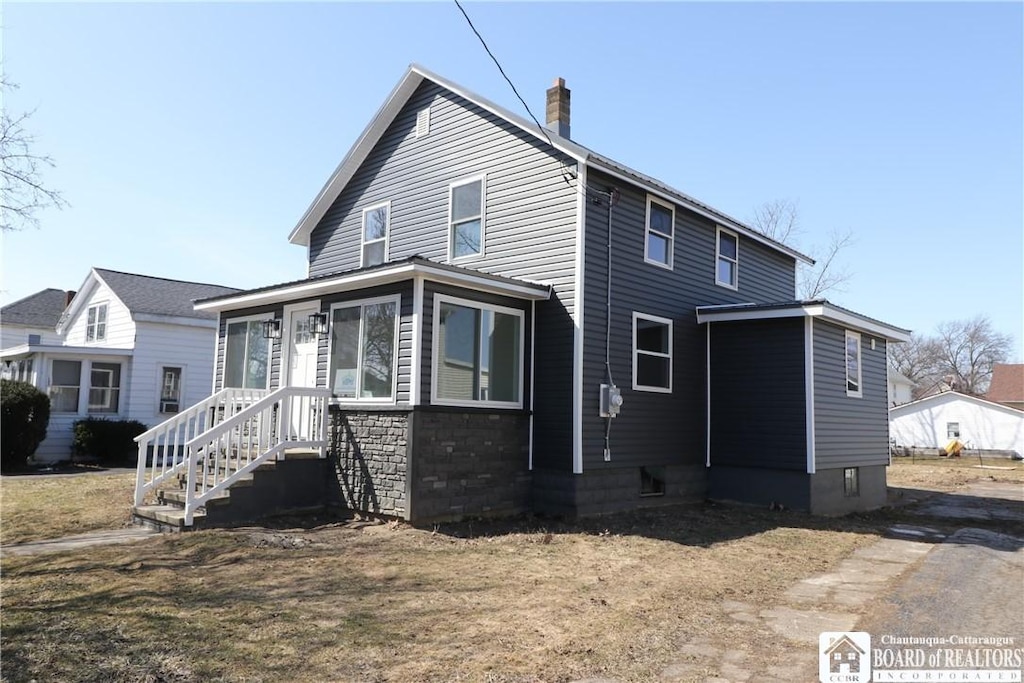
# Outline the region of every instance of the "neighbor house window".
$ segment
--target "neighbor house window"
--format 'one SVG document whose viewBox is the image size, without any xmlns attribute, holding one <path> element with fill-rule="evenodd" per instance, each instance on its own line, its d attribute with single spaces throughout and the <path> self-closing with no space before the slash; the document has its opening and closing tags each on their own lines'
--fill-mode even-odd
<svg viewBox="0 0 1024 683">
<path fill-rule="evenodd" d="M 861 337 L 859 333 L 846 331 L 845 341 L 846 380 L 847 396 L 859 397 L 862 396 L 862 384 Z"/>
<path fill-rule="evenodd" d="M 633 390 L 671 393 L 672 385 L 672 321 L 667 319 L 634 312 L 633 317 Z"/>
<path fill-rule="evenodd" d="M 159 413 L 176 413 L 180 411 L 181 393 L 182 367 L 170 367 L 164 366 L 161 370 L 161 389 L 159 409 Z"/>
<path fill-rule="evenodd" d="M 82 362 L 67 360 L 53 360 L 51 367 L 51 378 L 49 390 L 52 411 L 58 413 L 77 413 L 79 409 L 79 402 Z"/>
<path fill-rule="evenodd" d="M 670 206 L 658 202 L 652 198 L 648 196 L 647 207 L 645 249 L 645 261 L 657 265 L 671 269 L 673 260 L 674 220 L 674 209 Z"/>
<path fill-rule="evenodd" d="M 485 403 L 510 407 L 522 407 L 523 330 L 523 311 L 440 296 L 436 296 L 434 307 L 433 397 L 437 402 L 455 404 Z"/>
<path fill-rule="evenodd" d="M 484 238 L 485 192 L 485 178 L 478 178 L 450 185 L 450 210 L 449 255 L 451 259 L 455 259 L 482 254 Z"/>
<path fill-rule="evenodd" d="M 859 496 L 859 468 L 853 467 L 855 468 L 844 468 L 844 495 L 847 497 L 854 497 Z"/>
<path fill-rule="evenodd" d="M 364 210 L 362 218 L 362 267 L 381 264 L 388 260 L 389 227 L 390 207 L 389 203 L 384 203 Z"/>
<path fill-rule="evenodd" d="M 268 385 L 269 373 L 270 340 L 264 338 L 262 328 L 263 319 L 229 320 L 227 325 L 224 378 L 224 387 L 237 388 L 267 389 Z"/>
<path fill-rule="evenodd" d="M 92 362 L 90 372 L 90 380 L 88 413 L 118 413 L 119 397 L 121 373 L 121 365 L 117 363 L 108 363 Z"/>
<path fill-rule="evenodd" d="M 736 289 L 738 281 L 738 235 L 718 227 L 717 232 L 717 251 L 716 284 Z"/>
<path fill-rule="evenodd" d="M 97 304 L 99 305 L 90 306 L 87 310 L 86 342 L 97 342 L 106 340 L 108 307 L 107 304 Z"/>
<path fill-rule="evenodd" d="M 367 399 L 390 401 L 394 399 L 397 367 L 397 338 L 398 298 L 341 304 L 332 307 L 332 318 L 329 381 L 334 396 L 350 400 Z"/>
<path fill-rule="evenodd" d="M 947 439 L 959 439 L 961 435 L 959 422 L 947 422 Z"/>
</svg>

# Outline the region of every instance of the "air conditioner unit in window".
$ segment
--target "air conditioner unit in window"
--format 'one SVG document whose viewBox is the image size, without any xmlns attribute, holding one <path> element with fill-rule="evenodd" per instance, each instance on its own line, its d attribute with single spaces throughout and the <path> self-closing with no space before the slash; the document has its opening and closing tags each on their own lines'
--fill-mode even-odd
<svg viewBox="0 0 1024 683">
<path fill-rule="evenodd" d="M 173 401 L 161 400 L 160 405 L 160 413 L 175 413 L 179 412 L 179 401 Z"/>
</svg>

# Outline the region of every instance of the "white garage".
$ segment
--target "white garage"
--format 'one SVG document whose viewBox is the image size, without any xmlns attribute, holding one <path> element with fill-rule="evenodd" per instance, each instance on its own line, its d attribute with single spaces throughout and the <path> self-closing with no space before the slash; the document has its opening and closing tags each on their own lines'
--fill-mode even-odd
<svg viewBox="0 0 1024 683">
<path fill-rule="evenodd" d="M 889 409 L 891 437 L 899 446 L 915 446 L 925 448 L 940 448 L 956 437 L 969 448 L 1015 451 L 1019 455 L 1024 454 L 1024 411 L 956 392 L 945 392 Z"/>
</svg>

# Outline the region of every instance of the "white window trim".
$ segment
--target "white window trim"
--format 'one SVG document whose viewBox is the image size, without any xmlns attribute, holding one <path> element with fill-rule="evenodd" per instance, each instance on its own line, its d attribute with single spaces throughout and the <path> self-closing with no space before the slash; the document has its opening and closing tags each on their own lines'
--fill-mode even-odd
<svg viewBox="0 0 1024 683">
<path fill-rule="evenodd" d="M 329 327 L 329 336 L 327 362 L 327 387 L 332 393 L 332 402 L 338 404 L 357 403 L 361 405 L 395 405 L 397 401 L 397 393 L 399 366 L 401 307 L 401 296 L 397 294 L 386 296 L 331 303 L 328 315 Z M 359 397 L 362 379 L 363 341 L 363 306 L 393 302 L 395 307 L 393 361 L 391 399 L 385 399 L 377 397 Z M 334 349 L 333 319 L 335 310 L 360 307 L 360 318 L 359 343 L 357 353 L 357 363 L 358 383 L 355 397 L 333 397 L 333 382 L 330 376 Z"/>
<path fill-rule="evenodd" d="M 632 388 L 636 391 L 659 393 L 672 393 L 673 377 L 673 321 L 670 319 L 634 311 L 632 317 Z M 637 362 L 638 354 L 642 354 L 662 358 L 669 358 L 669 370 L 668 374 L 669 384 L 668 388 L 662 387 L 640 385 L 637 381 Z M 639 350 L 636 343 L 637 337 L 637 322 L 641 319 L 668 325 L 668 346 L 669 352 L 666 354 L 655 352 Z"/>
<path fill-rule="evenodd" d="M 448 262 L 463 262 L 483 257 L 486 252 L 486 218 L 487 196 L 487 174 L 479 174 L 474 176 L 460 179 L 449 184 L 448 195 L 448 215 L 447 248 Z M 453 250 L 454 225 L 453 220 L 453 202 L 454 188 L 473 183 L 479 181 L 481 185 L 480 230 L 480 251 L 476 254 L 471 254 L 459 257 L 454 257 Z"/>
<path fill-rule="evenodd" d="M 224 318 L 224 331 L 222 349 L 218 347 L 218 354 L 222 351 L 224 355 L 221 370 L 220 383 L 222 388 L 226 388 L 227 350 L 228 330 L 228 326 L 233 323 L 257 321 L 261 322 L 273 319 L 275 315 L 272 313 L 252 315 L 228 318 Z M 273 358 L 273 339 L 263 339 L 268 344 L 267 377 L 266 386 L 262 388 L 269 390 L 271 385 L 272 366 Z M 220 340 L 221 336 L 218 332 L 218 344 L 220 347 Z M 282 339 L 284 334 L 283 327 L 284 321 L 282 319 Z"/>
<path fill-rule="evenodd" d="M 440 294 L 433 294 L 433 322 L 431 342 L 431 405 L 438 405 L 468 407 L 485 407 L 523 409 L 524 375 L 525 314 L 523 310 Z M 439 337 L 440 311 L 443 302 L 475 309 L 517 316 L 520 321 L 518 352 L 519 353 L 518 364 L 519 368 L 518 391 L 519 400 L 515 402 L 463 400 L 443 398 L 438 397 L 438 374 L 439 346 L 436 342 Z"/>
<path fill-rule="evenodd" d="M 183 411 L 185 407 L 184 402 L 186 366 L 180 363 L 167 363 L 159 362 L 156 366 L 157 410 L 155 414 L 162 415 L 175 415 Z M 163 390 L 163 380 L 164 370 L 174 368 L 179 369 L 179 394 L 178 398 L 179 408 L 178 413 L 172 413 L 161 411 L 163 400 L 162 396 Z"/>
<path fill-rule="evenodd" d="M 110 316 L 110 310 L 109 301 L 104 301 L 91 304 L 86 308 L 85 315 L 85 330 L 84 343 L 91 344 L 102 343 L 106 341 L 108 336 Z M 98 327 L 99 308 L 105 309 L 105 318 L 103 322 L 103 329 L 104 333 L 102 337 L 96 336 L 90 340 L 89 335 L 90 327 Z M 89 312 L 94 309 L 97 309 L 97 323 L 91 326 L 89 322 Z"/>
<path fill-rule="evenodd" d="M 717 225 L 716 234 L 716 256 L 714 265 L 716 285 L 728 288 L 734 290 L 738 290 L 739 264 L 739 250 L 740 242 L 738 233 L 732 231 Z M 735 259 L 722 255 L 721 248 L 721 241 L 723 233 L 730 236 L 735 240 L 736 248 L 736 255 Z M 723 260 L 733 263 L 733 271 L 735 282 L 729 283 L 719 279 L 719 263 Z"/>
<path fill-rule="evenodd" d="M 391 212 L 391 200 L 365 207 L 362 212 L 361 228 L 360 263 L 361 267 L 366 267 L 365 248 L 368 244 L 372 244 L 380 242 L 384 242 L 384 256 L 383 263 L 390 262 L 390 234 Z M 385 237 L 366 241 L 366 218 L 368 213 L 385 206 L 387 210 L 387 216 L 385 228 Z"/>
<path fill-rule="evenodd" d="M 844 337 L 844 382 L 847 396 L 852 397 L 859 398 L 863 396 L 863 381 L 862 383 L 864 358 L 863 355 L 863 346 L 860 333 L 846 330 Z M 858 357 L 856 382 L 857 386 L 856 391 L 849 388 L 850 379 L 849 370 L 848 345 L 850 339 L 856 339 Z"/>
<path fill-rule="evenodd" d="M 672 205 L 659 200 L 652 195 L 647 196 L 645 221 L 644 240 L 644 258 L 645 262 L 672 271 L 674 259 L 675 207 Z M 652 204 L 656 204 L 660 207 L 667 210 L 671 213 L 671 234 L 666 234 L 651 228 L 651 212 Z M 649 255 L 649 239 L 650 232 L 668 239 L 668 262 L 667 264 L 651 258 Z"/>
</svg>

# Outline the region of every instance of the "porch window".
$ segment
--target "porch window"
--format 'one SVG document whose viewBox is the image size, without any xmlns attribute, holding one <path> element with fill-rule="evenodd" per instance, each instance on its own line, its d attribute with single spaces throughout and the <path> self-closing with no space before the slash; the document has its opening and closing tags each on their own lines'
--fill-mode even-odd
<svg viewBox="0 0 1024 683">
<path fill-rule="evenodd" d="M 264 338 L 262 332 L 262 319 L 233 320 L 227 323 L 224 380 L 224 387 L 239 388 L 266 389 L 268 385 L 269 373 L 268 373 L 270 349 L 269 340 Z"/>
<path fill-rule="evenodd" d="M 738 287 L 738 238 L 736 234 L 719 227 L 717 231 L 717 253 L 716 284 L 734 289 Z"/>
<path fill-rule="evenodd" d="M 364 210 L 362 218 L 362 267 L 381 264 L 388 260 L 388 251 L 390 212 L 390 203 L 383 203 Z"/>
<path fill-rule="evenodd" d="M 647 207 L 645 249 L 645 262 L 671 269 L 673 264 L 674 218 L 674 209 L 670 206 L 661 203 L 648 196 Z"/>
<path fill-rule="evenodd" d="M 86 342 L 97 342 L 104 341 L 106 337 L 107 319 L 108 307 L 106 303 L 90 306 L 87 311 Z"/>
<path fill-rule="evenodd" d="M 465 257 L 483 254 L 485 202 L 485 179 L 481 177 L 455 183 L 450 186 L 450 219 L 449 242 L 449 258 L 453 260 Z"/>
<path fill-rule="evenodd" d="M 859 333 L 846 330 L 845 337 L 846 383 L 847 395 L 853 397 L 862 397 L 861 347 L 861 337 Z"/>
<path fill-rule="evenodd" d="M 633 317 L 633 390 L 672 393 L 672 320 L 634 312 Z"/>
<path fill-rule="evenodd" d="M 164 366 L 161 370 L 161 391 L 159 409 L 159 413 L 176 413 L 180 411 L 181 388 L 182 368 Z"/>
<path fill-rule="evenodd" d="M 342 304 L 332 307 L 332 322 L 329 379 L 333 395 L 340 398 L 358 400 L 393 401 L 395 397 L 398 342 L 397 326 L 399 298 Z"/>
<path fill-rule="evenodd" d="M 515 309 L 487 305 L 438 295 L 435 299 L 434 311 L 433 402 L 456 405 L 484 404 L 506 407 L 522 407 L 523 312 Z"/>
<path fill-rule="evenodd" d="M 118 413 L 119 399 L 121 372 L 121 365 L 117 363 L 107 363 L 93 362 L 91 365 L 88 413 Z"/>
<path fill-rule="evenodd" d="M 51 378 L 49 390 L 52 411 L 56 413 L 77 413 L 79 409 L 79 396 L 80 392 L 82 361 L 53 360 L 51 367 Z"/>
</svg>

